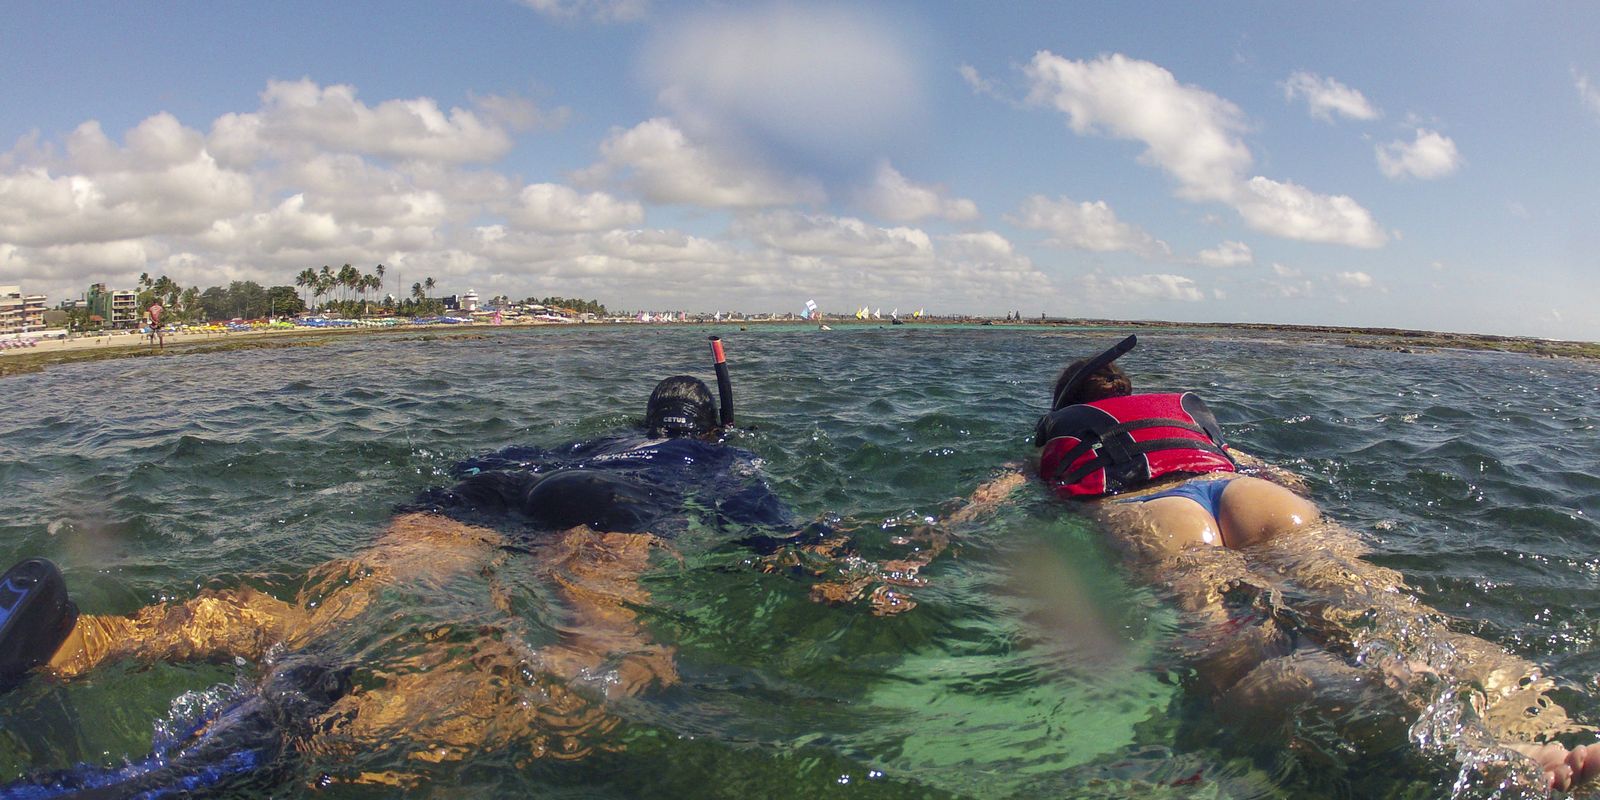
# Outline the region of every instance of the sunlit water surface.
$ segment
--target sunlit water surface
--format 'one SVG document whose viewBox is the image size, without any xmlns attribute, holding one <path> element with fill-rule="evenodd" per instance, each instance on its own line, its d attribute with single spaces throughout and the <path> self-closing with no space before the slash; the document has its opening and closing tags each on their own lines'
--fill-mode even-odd
<svg viewBox="0 0 1600 800">
<path fill-rule="evenodd" d="M 88 363 L 0 380 L 0 560 L 41 554 L 61 564 L 79 606 L 92 613 L 125 613 L 152 602 L 190 599 L 201 589 L 251 586 L 291 599 L 313 566 L 358 552 L 417 491 L 445 483 L 454 461 L 511 444 L 556 445 L 633 425 L 655 379 L 684 371 L 711 379 L 705 336 L 724 335 L 735 375 L 742 446 L 759 454 L 771 485 L 802 519 L 840 519 L 869 557 L 895 557 L 895 538 L 1025 455 L 1049 382 L 1064 361 L 1100 349 L 1118 334 L 1035 328 L 906 326 L 841 328 L 631 327 L 349 337 L 320 346 Z M 1133 584 L 1086 520 L 1032 486 L 988 521 L 956 530 L 960 545 L 930 568 L 909 614 L 875 617 L 866 605 L 826 606 L 808 600 L 808 580 L 752 569 L 744 552 L 691 529 L 646 578 L 652 601 L 640 613 L 654 637 L 676 647 L 679 684 L 613 704 L 616 724 L 589 757 L 569 762 L 500 750 L 434 766 L 410 757 L 404 744 L 361 760 L 361 771 L 417 773 L 425 796 L 740 797 L 1252 797 L 1448 795 L 1455 768 L 1445 759 L 1422 757 L 1327 766 L 1288 752 L 1225 743 L 1213 711 L 1171 656 L 1181 619 L 1148 589 Z M 1377 562 L 1403 571 L 1419 596 L 1474 632 L 1548 667 L 1570 712 L 1588 722 L 1600 720 L 1600 526 L 1600 368 L 1587 363 L 1485 353 L 1403 353 L 1358 349 L 1297 336 L 1148 331 L 1125 363 L 1143 390 L 1194 388 L 1206 397 L 1235 444 L 1304 474 L 1325 511 L 1366 538 Z M 143 757 L 156 730 L 181 724 L 185 705 L 252 684 L 261 664 L 112 665 L 76 683 L 32 681 L 8 696 L 0 712 L 0 776 Z M 484 622 L 480 587 L 460 586 L 460 596 L 389 592 L 386 622 L 353 633 L 343 655 L 376 670 L 417 646 L 418 632 Z M 318 783 L 347 765 L 304 755 L 249 794 L 383 797 L 394 788 Z M 494 576 L 529 630 L 547 629 L 562 610 L 513 552 Z"/>
</svg>

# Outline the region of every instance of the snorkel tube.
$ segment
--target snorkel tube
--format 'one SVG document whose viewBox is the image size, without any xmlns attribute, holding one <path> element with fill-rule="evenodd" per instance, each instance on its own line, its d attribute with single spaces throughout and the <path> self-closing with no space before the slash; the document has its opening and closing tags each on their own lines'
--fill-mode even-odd
<svg viewBox="0 0 1600 800">
<path fill-rule="evenodd" d="M 1137 344 L 1136 335 L 1130 335 L 1121 341 L 1085 362 L 1083 366 L 1069 376 L 1062 383 L 1061 388 L 1052 399 L 1050 409 L 1040 417 L 1036 426 L 1034 441 L 1034 447 L 1043 447 L 1050 438 L 1050 425 L 1053 414 L 1062 407 L 1065 398 L 1072 396 L 1088 378 L 1134 348 Z"/>
<path fill-rule="evenodd" d="M 1137 343 L 1136 335 L 1130 335 L 1121 341 L 1087 361 L 1083 366 L 1069 377 L 1062 385 L 1061 389 L 1052 400 L 1051 411 L 1059 409 L 1065 397 L 1071 396 L 1090 376 L 1133 349 Z"/>
<path fill-rule="evenodd" d="M 720 425 L 725 428 L 731 427 L 734 421 L 733 402 L 733 394 L 730 377 L 721 340 L 717 335 L 709 336 L 714 362 L 714 368 L 718 385 L 720 413 Z"/>
</svg>

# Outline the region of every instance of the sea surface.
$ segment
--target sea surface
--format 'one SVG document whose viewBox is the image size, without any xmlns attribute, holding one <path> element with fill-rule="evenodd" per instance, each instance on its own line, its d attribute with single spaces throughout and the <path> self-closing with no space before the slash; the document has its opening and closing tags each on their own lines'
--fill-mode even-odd
<svg viewBox="0 0 1600 800">
<path fill-rule="evenodd" d="M 714 385 L 706 336 L 724 337 L 734 379 L 740 446 L 757 454 L 769 484 L 801 520 L 825 520 L 854 537 L 860 567 L 907 554 L 906 536 L 1032 450 L 1032 431 L 1058 368 L 1113 343 L 1124 331 L 1002 326 L 963 328 L 917 325 L 840 327 L 628 326 L 350 336 L 315 346 L 83 363 L 0 381 L 0 561 L 43 555 L 57 562 L 85 613 L 119 614 L 217 589 L 251 588 L 291 601 L 318 565 L 358 554 L 420 490 L 447 484 L 453 462 L 513 444 L 554 446 L 635 426 L 656 379 L 688 372 Z M 1088 518 L 1031 485 L 988 518 L 948 530 L 956 544 L 924 571 L 910 612 L 879 617 L 864 600 L 832 606 L 811 600 L 814 575 L 758 568 L 754 555 L 711 528 L 692 529 L 654 555 L 638 617 L 655 640 L 674 649 L 676 684 L 603 704 L 584 757 L 566 760 L 540 752 L 538 731 L 509 734 L 510 744 L 437 759 L 404 730 L 358 754 L 288 754 L 270 771 L 223 796 L 703 798 L 899 797 L 1450 797 L 1459 765 L 1445 752 L 1370 755 L 1353 746 L 1317 753 L 1234 738 L 1176 654 L 1185 622 L 1156 591 L 1137 583 Z M 1600 723 L 1600 364 L 1482 352 L 1407 353 L 1355 348 L 1307 335 L 1140 329 L 1140 347 L 1121 361 L 1141 390 L 1195 390 L 1208 400 L 1233 444 L 1305 476 L 1316 502 L 1452 623 L 1541 665 L 1559 686 L 1557 697 L 1581 722 Z M 244 660 L 221 663 L 112 663 L 77 681 L 30 680 L 0 702 L 0 780 L 143 758 L 155 737 L 192 723 L 196 708 L 250 691 L 269 665 Z M 531 575 L 530 552 L 511 548 L 489 573 L 388 591 L 331 653 L 355 663 L 358 684 L 375 686 L 429 645 L 471 647 L 440 631 L 514 630 L 534 642 L 567 612 Z M 484 610 L 487 584 L 508 601 Z"/>
</svg>

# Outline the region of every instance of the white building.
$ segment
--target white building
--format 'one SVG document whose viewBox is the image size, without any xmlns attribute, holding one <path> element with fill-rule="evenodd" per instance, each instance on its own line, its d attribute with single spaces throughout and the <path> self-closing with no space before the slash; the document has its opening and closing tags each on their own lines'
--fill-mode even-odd
<svg viewBox="0 0 1600 800">
<path fill-rule="evenodd" d="M 460 296 L 460 310 L 469 313 L 479 310 L 479 298 L 475 290 L 469 290 Z"/>
<path fill-rule="evenodd" d="M 0 334 L 13 334 L 44 329 L 43 315 L 46 299 L 46 295 L 23 295 L 20 286 L 0 286 Z"/>
</svg>

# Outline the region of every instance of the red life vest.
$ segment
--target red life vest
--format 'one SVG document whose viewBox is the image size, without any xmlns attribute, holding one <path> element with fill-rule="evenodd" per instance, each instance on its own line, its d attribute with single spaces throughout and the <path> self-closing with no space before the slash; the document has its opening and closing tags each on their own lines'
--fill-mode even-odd
<svg viewBox="0 0 1600 800">
<path fill-rule="evenodd" d="M 1142 394 L 1118 397 L 1060 408 L 1040 420 L 1036 443 L 1042 446 L 1039 475 L 1063 497 L 1096 497 L 1137 488 L 1156 478 L 1173 473 L 1235 472 L 1237 467 L 1228 454 L 1216 419 L 1197 394 Z"/>
</svg>

